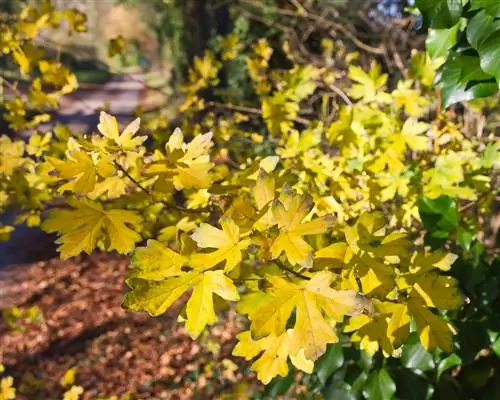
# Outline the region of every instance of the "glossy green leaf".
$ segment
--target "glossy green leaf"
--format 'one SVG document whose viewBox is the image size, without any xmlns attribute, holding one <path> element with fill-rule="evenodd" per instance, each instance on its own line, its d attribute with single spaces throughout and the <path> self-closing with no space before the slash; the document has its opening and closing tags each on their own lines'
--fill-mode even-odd
<svg viewBox="0 0 500 400">
<path fill-rule="evenodd" d="M 418 203 L 419 213 L 425 228 L 429 231 L 439 231 L 450 232 L 455 229 L 458 225 L 460 217 L 459 216 L 455 199 L 443 195 L 435 199 L 425 198 L 421 198 Z"/>
<path fill-rule="evenodd" d="M 500 18 L 500 2 L 497 0 L 470 0 L 471 8 L 469 9 L 474 10 L 483 9 L 490 15 L 496 18 Z"/>
<path fill-rule="evenodd" d="M 492 347 L 492 349 L 496 355 L 500 357 L 500 338 L 498 338 L 493 342 Z"/>
<path fill-rule="evenodd" d="M 352 387 L 347 383 L 340 380 L 334 380 L 331 384 L 324 388 L 322 392 L 323 396 L 325 400 L 355 400 L 357 399 L 356 395 L 352 391 Z"/>
<path fill-rule="evenodd" d="M 451 355 L 442 360 L 438 363 L 437 372 L 437 379 L 440 379 L 441 375 L 446 371 L 454 367 L 462 364 L 462 359 L 456 354 L 451 354 Z"/>
<path fill-rule="evenodd" d="M 496 93 L 498 89 L 494 77 L 483 71 L 480 65 L 479 57 L 452 52 L 443 68 L 439 82 L 442 86 L 441 95 L 442 108 L 446 108 L 450 105 L 458 102 L 470 100 L 477 98 L 487 97 Z"/>
<path fill-rule="evenodd" d="M 471 246 L 472 241 L 474 238 L 474 234 L 466 230 L 462 230 L 458 232 L 457 237 L 458 240 L 460 244 L 464 249 L 464 250 L 469 251 Z"/>
<path fill-rule="evenodd" d="M 386 369 L 381 369 L 373 371 L 368 378 L 366 385 L 363 391 L 364 398 L 371 400 L 389 400 L 393 398 L 396 391 L 396 385 L 394 381 L 389 374 Z"/>
<path fill-rule="evenodd" d="M 338 369 L 343 365 L 344 359 L 343 351 L 342 346 L 339 342 L 334 344 L 329 344 L 326 352 L 323 356 L 316 361 L 315 366 L 315 371 L 323 385 L 324 385 L 332 373 Z"/>
<path fill-rule="evenodd" d="M 448 52 L 457 42 L 457 36 L 458 32 L 459 24 L 457 24 L 451 28 L 445 29 L 431 29 L 426 40 L 426 48 L 429 54 L 433 59 L 439 57 L 445 56 Z"/>
<path fill-rule="evenodd" d="M 500 31 L 496 31 L 495 33 L 491 35 L 485 40 L 481 44 L 478 50 L 480 57 L 480 65 L 483 70 L 496 78 L 498 86 L 500 87 Z"/>
<path fill-rule="evenodd" d="M 449 28 L 457 24 L 461 17 L 463 9 L 462 0 L 416 0 L 415 4 L 421 12 L 425 20 L 427 20 L 430 26 L 435 29 L 440 29 Z"/>
<path fill-rule="evenodd" d="M 399 369 L 393 373 L 397 386 L 396 398 L 407 400 L 425 400 L 430 399 L 434 391 L 434 389 L 424 374 L 418 374 L 411 370 L 407 369 Z"/>
<path fill-rule="evenodd" d="M 428 371 L 434 369 L 434 363 L 432 355 L 423 348 L 417 335 L 413 333 L 409 338 L 403 347 L 403 350 L 401 358 L 401 362 L 406 368 L 419 370 L 422 371 Z"/>
<path fill-rule="evenodd" d="M 475 49 L 479 49 L 480 45 L 491 35 L 495 32 L 500 30 L 500 21 L 495 21 L 493 17 L 489 15 L 483 10 L 482 10 L 473 17 L 468 23 L 466 31 L 467 38 L 469 42 Z"/>
</svg>

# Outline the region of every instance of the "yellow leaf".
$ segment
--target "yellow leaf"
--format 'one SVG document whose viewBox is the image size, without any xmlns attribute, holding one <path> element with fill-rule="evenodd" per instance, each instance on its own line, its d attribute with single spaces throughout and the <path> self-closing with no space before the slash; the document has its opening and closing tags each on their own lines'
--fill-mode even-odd
<svg viewBox="0 0 500 400">
<path fill-rule="evenodd" d="M 136 311 L 146 311 L 153 316 L 161 315 L 181 296 L 200 279 L 201 275 L 200 271 L 192 271 L 179 276 L 160 281 L 150 281 L 142 279 L 137 279 L 133 278 L 127 280 L 127 284 L 133 289 L 125 295 L 122 305 L 126 308 Z"/>
<path fill-rule="evenodd" d="M 34 156 L 39 157 L 49 148 L 49 144 L 52 138 L 52 133 L 48 132 L 43 136 L 37 134 L 31 135 L 28 144 L 26 148 L 27 153 Z"/>
<path fill-rule="evenodd" d="M 453 350 L 453 336 L 456 332 L 452 325 L 431 312 L 430 310 L 423 306 L 421 301 L 413 299 L 408 300 L 408 308 L 410 313 L 415 320 L 419 334 L 420 340 L 423 346 L 427 351 L 431 351 L 438 347 L 443 351 L 452 352 Z"/>
<path fill-rule="evenodd" d="M 97 182 L 98 176 L 97 167 L 89 154 L 84 151 L 78 150 L 80 151 L 68 152 L 66 160 L 60 160 L 52 157 L 48 158 L 49 163 L 53 165 L 56 169 L 60 178 L 69 181 L 59 187 L 58 191 L 61 193 L 68 191 L 81 194 L 86 194 L 93 191 Z"/>
<path fill-rule="evenodd" d="M 315 253 L 315 258 L 320 258 L 335 259 L 339 260 L 343 262 L 344 261 L 347 249 L 347 245 L 345 243 L 339 242 L 323 248 L 319 250 Z"/>
<path fill-rule="evenodd" d="M 69 390 L 65 392 L 63 396 L 63 400 L 79 400 L 81 395 L 84 391 L 83 387 L 79 386 L 72 386 Z"/>
<path fill-rule="evenodd" d="M 148 280 L 161 280 L 168 277 L 177 276 L 182 274 L 182 267 L 186 262 L 186 258 L 175 252 L 164 245 L 160 242 L 155 240 L 148 240 L 147 247 L 138 247 L 135 251 L 132 260 L 133 269 L 129 274 L 129 278 L 140 278 Z"/>
<path fill-rule="evenodd" d="M 257 372 L 257 378 L 265 384 L 267 384 L 276 376 L 280 376 L 285 377 L 289 371 L 287 362 L 290 351 L 290 343 L 289 338 L 286 332 L 278 336 L 270 335 L 264 338 L 257 340 L 253 340 L 250 330 L 237 335 L 238 342 L 233 351 L 233 355 L 244 357 L 249 360 L 262 353 L 258 360 L 253 363 L 251 368 Z"/>
<path fill-rule="evenodd" d="M 302 222 L 313 207 L 311 197 L 287 194 L 282 194 L 279 201 L 275 202 L 272 208 L 272 212 L 280 230 L 281 231 L 271 247 L 272 258 L 278 258 L 284 251 L 289 262 L 293 265 L 298 264 L 309 269 L 312 265 L 313 255 L 311 246 L 303 239 L 303 236 L 325 233 L 331 224 L 331 219 L 327 217 L 318 218 L 307 222 Z"/>
<path fill-rule="evenodd" d="M 227 300 L 234 301 L 239 300 L 239 295 L 238 290 L 231 280 L 220 271 L 209 271 L 205 272 L 200 280 L 196 285 L 190 298 L 187 303 L 186 312 L 187 316 L 186 327 L 187 331 L 193 339 L 198 337 L 207 325 L 213 324 L 216 320 L 213 302 L 213 294 L 216 294 L 222 298 Z"/>
<path fill-rule="evenodd" d="M 414 283 L 413 288 L 410 292 L 410 299 L 413 299 L 414 303 L 420 302 L 426 305 L 426 306 L 444 310 L 451 310 L 460 307 L 463 301 L 459 290 L 457 286 L 458 282 L 451 276 L 443 276 L 433 272 L 428 272 L 419 276 L 419 279 Z"/>
<path fill-rule="evenodd" d="M 108 48 L 108 56 L 110 57 L 114 57 L 115 55 L 119 55 L 124 53 L 126 44 L 124 37 L 120 35 L 114 38 L 113 38 L 109 41 Z"/>
<path fill-rule="evenodd" d="M 240 240 L 240 229 L 230 217 L 222 217 L 220 221 L 222 229 L 218 229 L 208 224 L 202 223 L 200 227 L 195 229 L 191 237 L 197 244 L 201 248 L 214 248 L 218 250 L 210 253 L 201 253 L 193 255 L 191 261 L 194 268 L 207 265 L 214 266 L 225 260 L 225 272 L 231 272 L 242 260 L 242 250 L 246 249 L 250 242 L 248 239 Z"/>
<path fill-rule="evenodd" d="M 7 376 L 9 377 L 5 377 L 0 380 L 0 399 L 3 400 L 10 400 L 15 399 L 16 395 L 16 389 L 13 387 L 14 381 L 13 377 Z"/>
<path fill-rule="evenodd" d="M 100 115 L 100 123 L 98 124 L 98 128 L 102 135 L 115 142 L 117 145 L 125 150 L 134 150 L 141 146 L 147 138 L 147 136 L 134 136 L 137 132 L 140 126 L 140 118 L 138 118 L 133 121 L 125 128 L 120 135 L 118 124 L 116 118 L 102 111 Z"/>
<path fill-rule="evenodd" d="M 91 253 L 96 247 L 100 240 L 104 240 L 107 251 L 115 250 L 120 253 L 126 253 L 132 250 L 137 242 L 141 239 L 140 235 L 130 227 L 138 228 L 142 221 L 141 217 L 135 212 L 121 209 L 104 209 L 101 204 L 87 200 L 69 200 L 68 202 L 73 209 L 67 210 L 63 209 L 50 211 L 48 219 L 42 225 L 43 229 L 50 233 L 57 232 L 62 235 L 57 241 L 60 245 L 58 249 L 63 259 L 78 255 L 82 252 Z"/>
<path fill-rule="evenodd" d="M 163 314 L 170 306 L 190 288 L 194 288 L 186 308 L 186 329 L 193 338 L 198 337 L 207 324 L 212 324 L 216 320 L 213 295 L 216 294 L 222 298 L 231 301 L 239 300 L 239 294 L 231 279 L 224 275 L 223 271 L 211 271 L 195 270 L 183 274 L 177 277 L 170 277 L 161 281 L 156 281 L 133 278 L 126 280 L 132 290 L 126 294 L 123 303 L 123 307 L 137 311 L 146 311 L 155 316 Z"/>
<path fill-rule="evenodd" d="M 290 339 L 293 344 L 293 356 L 303 348 L 305 359 L 314 361 L 325 352 L 327 343 L 337 343 L 338 339 L 330 323 L 325 320 L 324 314 L 335 321 L 342 321 L 344 315 L 353 311 L 356 307 L 356 297 L 354 291 L 338 291 L 331 288 L 331 284 L 334 279 L 334 275 L 326 270 L 313 275 L 310 280 L 297 284 L 289 282 L 277 276 L 270 276 L 268 279 L 272 286 L 265 294 L 257 293 L 245 297 L 238 307 L 239 312 L 247 314 L 251 322 L 251 332 L 257 337 L 270 335 L 279 336 L 285 332 L 287 322 L 292 312 L 296 309 L 296 319 L 294 327 L 290 331 Z"/>
<path fill-rule="evenodd" d="M 60 381 L 61 386 L 65 388 L 66 387 L 72 386 L 74 384 L 77 372 L 77 368 L 73 367 L 73 368 L 68 369 L 64 374 Z"/>
<path fill-rule="evenodd" d="M 23 165 L 25 161 L 23 157 L 25 146 L 23 141 L 12 141 L 7 135 L 2 135 L 0 138 L 0 172 L 1 172 L 7 175 L 12 175 L 15 169 Z"/>
</svg>

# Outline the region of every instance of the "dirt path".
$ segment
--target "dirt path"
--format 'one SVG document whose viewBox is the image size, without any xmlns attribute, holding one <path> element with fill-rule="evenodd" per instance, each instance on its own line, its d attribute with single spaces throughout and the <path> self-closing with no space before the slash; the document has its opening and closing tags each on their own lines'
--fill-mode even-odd
<svg viewBox="0 0 500 400">
<path fill-rule="evenodd" d="M 76 92 L 64 97 L 60 103 L 60 111 L 54 115 L 50 124 L 42 126 L 42 130 L 49 129 L 56 122 L 67 124 L 74 130 L 89 133 L 95 130 L 98 123 L 100 109 L 106 108 L 108 112 L 116 116 L 121 123 L 125 123 L 133 117 L 135 110 L 139 105 L 144 92 L 144 76 L 140 74 L 131 74 L 113 76 L 108 82 L 101 84 L 81 84 L 79 89 Z"/>
<path fill-rule="evenodd" d="M 138 74 L 113 76 L 108 82 L 101 84 L 81 84 L 77 92 L 64 97 L 60 103 L 60 107 L 50 123 L 40 126 L 39 130 L 43 132 L 50 131 L 55 124 L 59 122 L 69 125 L 76 132 L 90 133 L 95 132 L 99 119 L 99 111 L 107 104 L 107 111 L 116 116 L 122 125 L 132 120 L 136 108 L 140 105 L 141 99 L 144 94 L 144 75 Z M 9 242 L 0 242 L 0 268 L 14 264 L 23 264 L 47 259 L 56 255 L 54 242 L 55 238 L 45 234 L 38 229 L 21 226 L 16 231 Z M 0 223 L 8 223 L 8 217 L 0 215 Z"/>
</svg>

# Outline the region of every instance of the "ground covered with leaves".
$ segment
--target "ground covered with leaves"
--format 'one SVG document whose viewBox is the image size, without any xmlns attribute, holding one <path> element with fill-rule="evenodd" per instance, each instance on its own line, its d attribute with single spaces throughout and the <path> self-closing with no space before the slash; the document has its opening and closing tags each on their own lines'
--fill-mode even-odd
<svg viewBox="0 0 500 400">
<path fill-rule="evenodd" d="M 183 399 L 220 397 L 235 390 L 235 382 L 251 381 L 254 375 L 246 372 L 246 366 L 238 359 L 238 368 L 230 355 L 235 341 L 235 333 L 241 329 L 241 322 L 230 309 L 224 318 L 197 341 L 193 341 L 176 321 L 181 302 L 160 318 L 152 318 L 145 314 L 125 311 L 120 306 L 124 291 L 124 279 L 128 266 L 127 260 L 110 255 L 98 255 L 66 261 L 53 260 L 9 267 L 0 271 L 0 309 L 7 310 L 14 306 L 24 310 L 36 305 L 42 314 L 42 320 L 35 323 L 18 322 L 14 328 L 8 325 L 6 317 L 0 320 L 0 361 L 14 378 L 18 389 L 18 399 L 60 399 L 65 391 L 61 384 L 61 379 L 69 368 L 76 368 L 75 384 L 84 387 L 83 399 L 108 398 L 116 394 L 118 399 L 130 393 L 134 398 Z"/>
</svg>

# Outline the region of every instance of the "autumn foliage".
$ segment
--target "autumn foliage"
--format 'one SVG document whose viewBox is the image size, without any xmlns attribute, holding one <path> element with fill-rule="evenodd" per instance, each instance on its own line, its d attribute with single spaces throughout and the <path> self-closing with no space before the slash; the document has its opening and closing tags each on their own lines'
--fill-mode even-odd
<svg viewBox="0 0 500 400">
<path fill-rule="evenodd" d="M 392 85 L 376 60 L 368 66 L 357 64 L 358 55 L 333 42 L 324 41 L 321 67 L 298 63 L 284 43 L 282 51 L 292 67 L 278 70 L 269 65 L 275 51 L 264 38 L 247 47 L 233 34 L 221 41 L 218 51 L 209 51 L 195 60 L 185 85 L 180 127 L 169 132 L 160 115 L 139 117 L 121 131 L 115 118 L 103 111 L 94 135 L 86 136 L 60 125 L 51 132 L 32 134 L 27 143 L 4 135 L 0 139 L 0 209 L 15 212 L 14 224 L 0 227 L 0 233 L 5 239 L 17 224 L 40 225 L 46 232 L 57 233 L 60 257 L 67 258 L 98 250 L 130 255 L 131 261 L 123 307 L 159 316 L 187 292 L 188 299 L 178 318 L 194 340 L 217 319 L 217 311 L 229 305 L 248 320 L 247 329 L 238 334 L 234 355 L 247 358 L 263 383 L 288 374 L 290 364 L 302 372 L 313 373 L 315 363 L 341 334 L 370 355 L 399 358 L 409 336 L 415 331 L 425 351 L 453 352 L 456 329 L 449 316 L 462 307 L 465 298 L 450 270 L 457 257 L 449 246 L 438 248 L 426 240 L 419 205 L 449 196 L 474 214 L 467 214 L 467 227 L 476 226 L 493 202 L 492 171 L 499 166 L 499 143 L 465 135 L 452 113 L 437 113 L 432 81 L 441 61 L 416 51 L 409 62 L 408 77 Z M 77 15 L 43 8 L 25 11 L 9 37 L 1 35 L 5 57 L 12 57 L 24 75 L 36 70 L 27 98 L 16 97 L 4 103 L 5 118 L 16 131 L 35 127 L 44 114 L 27 119 L 27 110 L 55 106 L 60 95 L 76 87 L 73 75 L 60 64 L 42 59 L 32 41 L 38 30 L 67 16 L 73 30 L 79 30 Z M 237 58 L 243 59 L 255 100 L 242 104 L 207 100 L 202 93 L 218 86 L 220 69 Z M 337 68 L 331 61 L 333 52 L 344 60 L 345 69 Z"/>
</svg>

